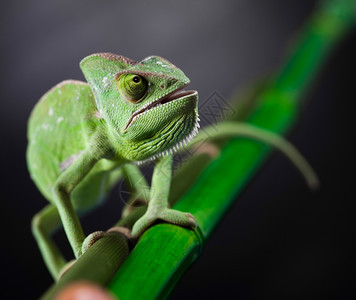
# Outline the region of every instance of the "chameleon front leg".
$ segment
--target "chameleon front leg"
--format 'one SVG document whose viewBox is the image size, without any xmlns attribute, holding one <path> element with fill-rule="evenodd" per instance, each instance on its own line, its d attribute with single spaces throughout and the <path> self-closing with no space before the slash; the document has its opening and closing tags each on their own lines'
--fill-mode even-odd
<svg viewBox="0 0 356 300">
<path fill-rule="evenodd" d="M 95 147 L 90 147 L 83 152 L 78 159 L 63 172 L 57 180 L 53 190 L 53 199 L 59 214 L 66 234 L 75 256 L 77 259 L 82 253 L 82 245 L 85 237 L 78 217 L 71 202 L 70 195 L 71 192 L 89 172 L 98 160 L 102 159 L 101 151 Z"/>
<path fill-rule="evenodd" d="M 168 199 L 172 175 L 173 155 L 169 155 L 161 158 L 157 161 L 152 177 L 152 179 L 149 204 L 146 212 L 134 225 L 132 231 L 132 237 L 138 237 L 158 220 L 161 220 L 173 224 L 186 227 L 194 228 L 197 226 L 195 218 L 191 214 L 168 208 Z"/>
</svg>

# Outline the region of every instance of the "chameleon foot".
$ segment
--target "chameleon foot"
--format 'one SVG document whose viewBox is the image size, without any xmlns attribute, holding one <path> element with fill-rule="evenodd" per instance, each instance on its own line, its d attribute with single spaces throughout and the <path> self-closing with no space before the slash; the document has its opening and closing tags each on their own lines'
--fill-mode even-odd
<svg viewBox="0 0 356 300">
<path fill-rule="evenodd" d="M 101 238 L 108 235 L 108 233 L 103 231 L 96 231 L 87 236 L 84 241 L 82 245 L 82 254 L 84 254 L 89 248 L 90 247 L 97 241 Z"/>
<path fill-rule="evenodd" d="M 197 226 L 196 220 L 192 214 L 178 211 L 179 210 L 165 208 L 161 210 L 148 209 L 146 213 L 134 224 L 132 231 L 132 237 L 136 238 L 140 236 L 143 232 L 153 225 L 156 221 L 161 220 L 173 224 L 185 227 L 196 228 Z"/>
<path fill-rule="evenodd" d="M 117 226 L 110 228 L 107 232 L 101 231 L 97 231 L 92 233 L 86 237 L 82 245 L 82 254 L 83 254 L 96 242 L 103 237 L 115 233 L 113 234 L 118 233 L 124 235 L 129 241 L 131 238 L 131 231 L 127 228 L 119 226 Z"/>
</svg>

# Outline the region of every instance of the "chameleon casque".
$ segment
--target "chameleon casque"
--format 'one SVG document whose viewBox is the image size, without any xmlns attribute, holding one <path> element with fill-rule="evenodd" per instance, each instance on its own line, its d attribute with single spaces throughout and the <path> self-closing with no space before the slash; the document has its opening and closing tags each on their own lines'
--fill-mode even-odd
<svg viewBox="0 0 356 300">
<path fill-rule="evenodd" d="M 61 82 L 45 94 L 36 105 L 29 119 L 27 159 L 29 171 L 33 180 L 43 195 L 50 203 L 33 218 L 32 229 L 45 262 L 53 277 L 57 280 L 61 270 L 66 263 L 51 238 L 51 233 L 62 224 L 76 258 L 82 255 L 86 246 L 93 240 L 93 235 L 85 236 L 77 214 L 86 212 L 100 203 L 120 178 L 129 179 L 134 186 L 143 177 L 137 165 L 129 163 L 151 160 L 155 162 L 147 211 L 135 224 L 132 230 L 132 236 L 137 237 L 158 220 L 192 228 L 196 227 L 196 220 L 190 213 L 182 212 L 168 208 L 168 199 L 172 169 L 172 153 L 186 144 L 196 135 L 198 128 L 198 92 L 184 89 L 190 81 L 180 69 L 161 57 L 151 56 L 137 62 L 122 56 L 108 53 L 97 53 L 84 58 L 79 64 L 88 83 L 71 80 Z M 253 129 L 226 122 L 221 127 L 219 134 L 250 136 L 272 144 L 289 156 L 304 174 L 310 182 L 316 181 L 314 174 L 308 165 L 294 148 L 281 138 Z M 138 192 L 143 187 L 138 184 L 135 188 Z"/>
</svg>

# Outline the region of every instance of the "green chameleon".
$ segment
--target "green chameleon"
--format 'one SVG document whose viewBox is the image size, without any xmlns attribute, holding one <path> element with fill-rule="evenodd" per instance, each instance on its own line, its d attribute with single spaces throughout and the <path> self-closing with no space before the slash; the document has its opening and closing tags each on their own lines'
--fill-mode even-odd
<svg viewBox="0 0 356 300">
<path fill-rule="evenodd" d="M 190 213 L 178 211 L 168 208 L 168 200 L 172 171 L 173 153 L 187 145 L 192 145 L 191 140 L 198 132 L 198 92 L 184 89 L 190 81 L 180 69 L 161 57 L 151 56 L 137 62 L 122 56 L 108 53 L 99 53 L 88 56 L 81 61 L 80 66 L 88 83 L 71 80 L 61 82 L 45 94 L 36 105 L 29 119 L 27 159 L 30 175 L 43 195 L 51 203 L 33 217 L 32 229 L 45 262 L 53 277 L 57 279 L 66 262 L 51 238 L 51 234 L 62 224 L 76 258 L 80 257 L 98 236 L 94 233 L 85 237 L 77 213 L 83 214 L 100 203 L 121 177 L 128 181 L 137 193 L 137 198 L 144 198 L 144 190 L 147 186 L 137 165 L 131 162 L 154 161 L 155 165 L 149 195 L 147 211 L 135 224 L 132 229 L 132 237 L 138 237 L 158 220 L 195 229 L 197 225 L 195 219 Z M 277 135 L 249 125 L 230 122 L 224 122 L 218 125 L 219 130 L 206 130 L 196 138 L 195 142 L 200 142 L 214 135 L 244 135 L 272 144 L 281 150 L 293 161 L 306 177 L 311 185 L 316 184 L 317 178 L 305 160 L 294 147 Z"/>
</svg>

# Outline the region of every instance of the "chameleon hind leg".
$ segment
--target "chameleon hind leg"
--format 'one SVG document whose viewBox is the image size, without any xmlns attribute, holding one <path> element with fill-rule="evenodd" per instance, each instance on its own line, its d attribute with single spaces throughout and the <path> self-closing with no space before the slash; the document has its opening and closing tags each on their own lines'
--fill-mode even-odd
<svg viewBox="0 0 356 300">
<path fill-rule="evenodd" d="M 57 230 L 61 225 L 61 221 L 58 212 L 56 208 L 53 204 L 49 204 L 33 217 L 32 222 L 32 231 L 38 245 L 43 258 L 48 269 L 54 279 L 57 280 L 60 272 L 67 262 L 66 261 L 55 244 L 54 243 L 51 238 L 51 234 Z"/>
<path fill-rule="evenodd" d="M 134 225 L 132 231 L 132 236 L 137 237 L 154 224 L 156 221 L 161 220 L 173 224 L 186 227 L 195 228 L 196 226 L 196 220 L 191 214 L 168 208 L 168 199 L 171 181 L 172 173 L 173 156 L 169 155 L 161 158 L 157 162 L 153 174 L 148 207 L 146 212 Z"/>
</svg>

